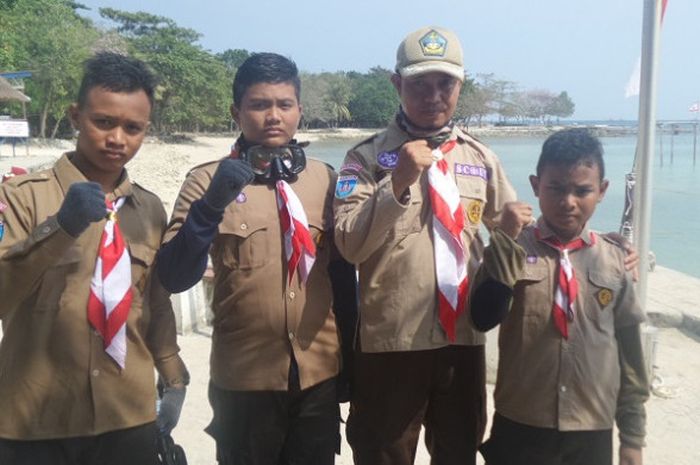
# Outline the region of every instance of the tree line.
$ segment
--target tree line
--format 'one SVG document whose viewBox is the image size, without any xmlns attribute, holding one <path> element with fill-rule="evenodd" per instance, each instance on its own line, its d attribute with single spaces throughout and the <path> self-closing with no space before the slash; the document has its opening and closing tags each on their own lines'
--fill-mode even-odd
<svg viewBox="0 0 700 465">
<path fill-rule="evenodd" d="M 99 8 L 99 14 L 114 26 L 106 30 L 98 27 L 83 14 L 87 7 L 71 0 L 0 0 L 0 72 L 27 70 L 32 71 L 32 77 L 25 80 L 26 92 L 32 99 L 27 110 L 33 135 L 54 138 L 71 132 L 64 110 L 75 98 L 82 72 L 81 63 L 96 51 L 112 51 L 130 54 L 148 63 L 159 78 L 151 124 L 157 133 L 226 131 L 233 128 L 228 109 L 231 102 L 231 86 L 236 70 L 251 52 L 243 49 L 229 49 L 221 53 L 210 53 L 199 44 L 201 33 L 182 27 L 169 18 L 144 12 L 130 12 L 107 8 Z M 393 71 L 375 66 L 367 72 L 345 71 L 301 74 L 304 115 L 301 124 L 305 128 L 354 127 L 383 127 L 390 121 L 399 105 L 398 97 L 389 79 Z M 477 74 L 468 77 L 461 92 L 455 117 L 464 125 L 482 124 L 486 118 L 496 117 L 501 124 L 536 121 L 545 123 L 553 118 L 565 118 L 574 114 L 575 105 L 566 92 L 555 93 L 545 90 L 519 90 L 516 83 L 498 79 L 492 74 Z M 0 101 L 0 114 L 18 114 L 19 105 Z"/>
</svg>

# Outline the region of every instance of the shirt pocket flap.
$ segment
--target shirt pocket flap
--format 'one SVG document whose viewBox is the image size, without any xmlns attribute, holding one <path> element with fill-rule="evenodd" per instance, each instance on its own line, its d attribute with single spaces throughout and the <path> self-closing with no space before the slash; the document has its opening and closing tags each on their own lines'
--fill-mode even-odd
<svg viewBox="0 0 700 465">
<path fill-rule="evenodd" d="M 549 271 L 546 263 L 541 260 L 537 260 L 537 263 L 532 264 L 526 263 L 523 269 L 522 275 L 520 279 L 525 281 L 538 282 L 544 280 L 547 276 Z"/>
<path fill-rule="evenodd" d="M 148 268 L 153 262 L 157 251 L 152 247 L 150 245 L 138 243 L 129 243 L 129 252 L 133 263 L 138 263 Z"/>
<path fill-rule="evenodd" d="M 597 288 L 613 290 L 618 290 L 621 288 L 621 284 L 620 279 L 609 273 L 600 272 L 599 270 L 588 270 L 588 278 L 591 283 Z"/>
<path fill-rule="evenodd" d="M 228 234 L 237 236 L 243 239 L 248 238 L 256 232 L 267 229 L 269 222 L 262 218 L 249 217 L 245 218 L 238 214 L 232 215 L 225 215 L 224 220 L 219 226 L 219 232 L 222 234 Z"/>
<path fill-rule="evenodd" d="M 83 250 L 79 247 L 74 245 L 67 249 L 61 257 L 56 264 L 58 266 L 67 265 L 71 264 L 76 263 L 82 260 L 83 256 Z"/>
</svg>

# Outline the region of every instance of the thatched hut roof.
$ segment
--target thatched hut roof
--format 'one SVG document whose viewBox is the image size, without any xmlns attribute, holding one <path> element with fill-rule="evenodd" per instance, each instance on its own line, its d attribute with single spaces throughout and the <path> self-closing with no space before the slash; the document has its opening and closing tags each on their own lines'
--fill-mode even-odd
<svg viewBox="0 0 700 465">
<path fill-rule="evenodd" d="M 29 102 L 31 99 L 18 90 L 14 88 L 8 80 L 0 76 L 0 101 L 10 101 Z"/>
</svg>

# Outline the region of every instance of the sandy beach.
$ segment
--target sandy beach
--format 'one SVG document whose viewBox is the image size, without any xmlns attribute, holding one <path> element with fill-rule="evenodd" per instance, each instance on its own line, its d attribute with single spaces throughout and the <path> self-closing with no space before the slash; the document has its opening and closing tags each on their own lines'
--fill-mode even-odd
<svg viewBox="0 0 700 465">
<path fill-rule="evenodd" d="M 698 352 L 700 339 L 700 306 L 698 302 L 700 280 L 659 266 L 656 271 L 650 274 L 649 311 L 653 321 L 663 328 L 657 332 L 656 361 L 657 389 L 648 404 L 649 432 L 645 463 L 652 465 L 695 465 L 700 463 L 700 453 L 694 446 L 700 421 L 700 365 L 692 354 Z M 232 135 L 206 135 L 167 143 L 156 138 L 148 137 L 136 158 L 128 166 L 131 179 L 160 196 L 169 212 L 187 172 L 194 166 L 219 158 L 227 154 L 234 139 Z M 214 442 L 203 431 L 212 415 L 207 399 L 208 367 L 210 328 L 201 328 L 180 338 L 182 353 L 193 376 L 180 425 L 174 432 L 175 439 L 185 447 L 191 465 L 215 464 Z M 62 152 L 73 149 L 74 141 L 32 141 L 26 157 L 24 144 L 16 146 L 16 156 L 12 158 L 12 147 L 7 144 L 0 146 L 0 173 L 6 173 L 12 165 L 34 169 L 51 165 Z M 298 141 L 316 141 L 326 138 L 358 138 L 371 135 L 373 130 L 344 130 L 335 131 L 312 131 L 298 133 Z M 492 370 L 496 361 L 495 336 L 489 334 L 489 363 Z M 337 464 L 352 464 L 351 451 L 345 442 Z M 416 465 L 429 464 L 429 458 L 422 443 L 417 453 Z M 342 411 L 347 415 L 347 404 Z"/>
</svg>

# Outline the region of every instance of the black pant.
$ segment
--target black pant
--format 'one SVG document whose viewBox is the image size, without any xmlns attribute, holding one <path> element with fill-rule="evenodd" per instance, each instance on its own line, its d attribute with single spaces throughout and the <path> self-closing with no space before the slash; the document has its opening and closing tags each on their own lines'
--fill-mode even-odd
<svg viewBox="0 0 700 465">
<path fill-rule="evenodd" d="M 425 426 L 425 441 L 433 465 L 467 465 L 476 463 L 477 446 L 481 443 L 486 422 L 485 359 L 484 346 L 449 346 L 433 350 L 377 353 L 356 353 L 354 380 L 350 414 L 346 431 L 348 440 L 353 450 L 354 463 L 358 465 L 413 465 L 421 426 Z"/>
<path fill-rule="evenodd" d="M 612 430 L 574 431 L 561 432 L 555 429 L 534 427 L 515 422 L 495 412 L 490 438 L 479 448 L 488 465 L 612 465 Z"/>
<path fill-rule="evenodd" d="M 0 439 L 0 465 L 7 465 L 155 465 L 157 458 L 157 431 L 154 422 L 140 426 L 106 433 L 95 436 L 91 436 L 61 439 L 20 441 L 16 440 Z"/>
<path fill-rule="evenodd" d="M 292 383 L 289 391 L 232 391 L 224 390 L 210 383 L 209 388 L 209 399 L 214 412 L 214 418 L 206 430 L 217 442 L 217 459 L 220 465 L 333 465 L 340 441 L 339 424 L 339 408 L 336 398 L 336 383 L 334 378 L 304 390 L 300 390 Z"/>
</svg>

